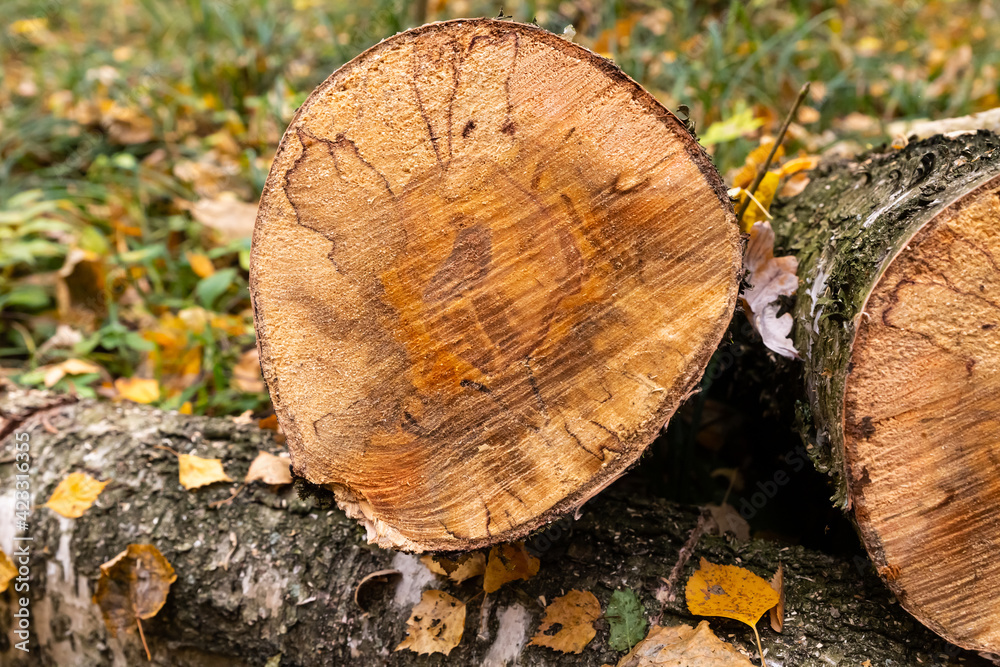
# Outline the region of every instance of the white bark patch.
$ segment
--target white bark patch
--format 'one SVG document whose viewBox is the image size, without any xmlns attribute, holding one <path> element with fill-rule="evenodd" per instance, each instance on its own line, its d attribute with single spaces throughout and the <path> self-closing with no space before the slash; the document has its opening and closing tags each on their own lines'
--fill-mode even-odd
<svg viewBox="0 0 1000 667">
<path fill-rule="evenodd" d="M 515 664 L 523 650 L 528 638 L 528 632 L 531 616 L 525 607 L 519 604 L 514 604 L 501 611 L 498 615 L 499 626 L 496 639 L 490 648 L 483 661 L 483 667 L 503 667 Z"/>
<path fill-rule="evenodd" d="M 420 602 L 422 591 L 436 580 L 435 575 L 429 571 L 427 567 L 422 564 L 417 556 L 400 552 L 393 557 L 391 567 L 401 572 L 401 578 L 395 589 L 394 604 L 402 608 L 409 608 Z"/>
<path fill-rule="evenodd" d="M 92 602 L 90 589 L 86 574 L 76 572 L 74 555 L 71 546 L 76 523 L 73 519 L 58 517 L 59 540 L 56 552 L 45 564 L 46 593 L 44 597 L 32 596 L 33 627 L 39 644 L 47 647 L 46 652 L 61 666 L 103 664 L 97 644 L 80 645 L 70 641 L 69 637 L 103 637 L 111 650 L 113 666 L 124 667 L 127 663 L 120 638 L 112 638 L 107 633 L 99 607 Z M 52 633 L 57 607 L 59 616 L 70 620 L 72 630 L 61 640 Z"/>
<path fill-rule="evenodd" d="M 288 584 L 288 579 L 275 569 L 264 569 L 256 578 L 254 566 L 249 565 L 241 581 L 243 597 L 241 601 L 242 615 L 243 620 L 250 624 L 262 619 L 277 616 L 284 604 L 284 599 Z"/>
<path fill-rule="evenodd" d="M 826 289 L 826 282 L 829 276 L 825 266 L 821 266 L 815 276 L 812 284 L 806 293 L 811 298 L 810 316 L 813 317 L 811 333 L 818 333 L 818 323 L 823 311 L 823 307 L 818 307 L 818 301 L 823 295 Z"/>
<path fill-rule="evenodd" d="M 60 535 L 58 548 L 54 559 L 61 567 L 62 582 L 73 583 L 75 575 L 72 556 L 70 552 L 70 548 L 75 522 L 74 520 L 65 517 L 59 516 Z M 49 576 L 51 581 L 54 575 L 50 570 Z M 50 569 L 54 561 L 49 561 Z"/>
</svg>

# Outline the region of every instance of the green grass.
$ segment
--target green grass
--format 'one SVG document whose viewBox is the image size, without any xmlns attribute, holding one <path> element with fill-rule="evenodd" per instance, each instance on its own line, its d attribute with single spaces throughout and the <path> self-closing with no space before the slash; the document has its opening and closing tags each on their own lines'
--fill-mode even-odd
<svg viewBox="0 0 1000 667">
<path fill-rule="evenodd" d="M 339 65 L 380 40 L 413 25 L 414 7 L 401 1 L 236 0 L 78 0 L 6 0 L 0 48 L 0 359 L 4 372 L 25 383 L 43 384 L 45 368 L 71 357 L 99 363 L 103 372 L 64 377 L 55 387 L 85 394 L 110 394 L 113 379 L 136 375 L 156 378 L 164 389 L 159 405 L 216 414 L 267 409 L 266 395 L 232 386 L 232 367 L 254 345 L 246 281 L 248 241 L 221 242 L 191 216 L 187 203 L 225 191 L 255 203 L 282 130 L 306 95 Z M 772 132 L 804 81 L 818 82 L 808 103 L 816 118 L 793 131 L 788 152 L 816 151 L 845 136 L 873 144 L 885 140 L 883 124 L 899 118 L 959 115 L 999 105 L 1000 22 L 990 2 L 761 2 L 576 2 L 504 2 L 504 11 L 557 32 L 573 23 L 579 42 L 609 56 L 672 109 L 687 105 L 700 133 L 714 137 L 713 156 L 724 171 L 738 166 L 763 133 Z M 497 15 L 497 4 L 455 1 L 429 4 L 432 19 Z M 163 333 L 182 311 L 188 319 L 214 314 L 225 318 L 198 330 Z M 839 121 L 852 113 L 870 118 L 875 131 L 864 137 Z M 186 349 L 198 356 L 197 373 L 184 376 L 171 360 Z M 73 328 L 80 339 L 66 347 L 46 344 L 62 324 Z M 209 256 L 216 274 L 200 278 L 188 260 L 191 254 Z"/>
</svg>

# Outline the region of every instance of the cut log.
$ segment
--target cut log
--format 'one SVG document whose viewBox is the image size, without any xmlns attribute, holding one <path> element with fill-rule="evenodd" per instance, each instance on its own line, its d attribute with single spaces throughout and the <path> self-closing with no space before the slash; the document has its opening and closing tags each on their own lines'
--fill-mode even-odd
<svg viewBox="0 0 1000 667">
<path fill-rule="evenodd" d="M 537 631 L 543 615 L 542 595 L 548 602 L 574 588 L 594 592 L 605 611 L 614 589 L 634 589 L 652 617 L 659 609 L 653 593 L 670 574 L 699 519 L 698 510 L 652 500 L 635 486 L 613 489 L 585 507 L 580 521 L 565 519 L 532 536 L 526 544 L 542 559 L 537 577 L 508 584 L 484 600 L 480 577 L 459 585 L 431 575 L 415 556 L 367 546 L 353 521 L 320 497 L 299 497 L 290 485 L 277 490 L 253 483 L 229 504 L 210 506 L 229 497 L 238 484 L 216 484 L 187 492 L 178 482 L 178 459 L 166 449 L 221 459 L 230 476 L 241 480 L 259 451 L 278 451 L 272 434 L 249 425 L 159 411 L 143 406 L 86 401 L 69 405 L 48 395 L 6 392 L 0 384 L 0 446 L 10 453 L 16 434 L 27 433 L 30 445 L 32 493 L 30 591 L 0 593 L 0 663 L 7 667 L 114 667 L 151 664 L 168 667 L 383 665 L 615 665 L 622 654 L 609 649 L 607 621 L 598 621 L 598 635 L 580 656 L 524 644 Z M 740 564 L 768 578 L 783 561 L 787 595 L 785 628 L 779 636 L 760 624 L 769 664 L 820 667 L 832 665 L 950 665 L 965 657 L 964 667 L 984 664 L 920 628 L 893 600 L 864 559 L 852 562 L 800 548 L 757 541 L 740 545 L 707 535 L 694 542 L 678 579 L 681 594 L 662 611 L 661 624 L 697 624 L 684 607 L 683 586 L 702 557 L 722 564 Z M 153 657 L 148 664 L 136 631 L 110 636 L 91 597 L 100 567 L 131 543 L 153 543 L 178 574 L 163 609 L 142 624 Z M 422 589 L 440 589 L 469 602 L 463 639 L 447 658 L 394 650 L 404 638 L 406 620 Z M 41 506 L 66 474 L 84 471 L 109 483 L 95 504 L 78 519 L 66 519 Z M 9 462 L 0 465 L 0 549 L 12 553 L 15 467 Z M 749 629 L 733 620 L 709 619 L 716 633 L 750 653 L 755 648 Z M 30 654 L 18 651 L 13 614 L 22 595 L 30 598 Z M 368 574 L 393 567 L 404 573 L 385 584 L 370 583 L 354 602 L 355 588 Z"/>
<path fill-rule="evenodd" d="M 821 167 L 801 195 L 777 206 L 773 212 L 780 246 L 798 256 L 800 282 L 794 309 L 796 346 L 804 358 L 806 388 L 809 396 L 808 437 L 819 466 L 837 479 L 837 501 L 852 512 L 869 553 L 902 605 L 935 632 L 963 647 L 1000 653 L 1000 452 L 1000 137 L 984 131 L 951 138 L 937 137 L 909 145 L 904 150 Z"/>
<path fill-rule="evenodd" d="M 492 20 L 461 20 L 423 26 L 382 42 L 335 72 L 301 107 L 282 140 L 261 200 L 251 259 L 251 288 L 263 371 L 298 475 L 334 490 L 342 506 L 365 525 L 372 542 L 405 550 L 458 550 L 514 539 L 584 503 L 633 464 L 698 380 L 733 311 L 740 267 L 740 243 L 729 200 L 717 171 L 681 122 L 609 61 L 535 26 Z"/>
</svg>

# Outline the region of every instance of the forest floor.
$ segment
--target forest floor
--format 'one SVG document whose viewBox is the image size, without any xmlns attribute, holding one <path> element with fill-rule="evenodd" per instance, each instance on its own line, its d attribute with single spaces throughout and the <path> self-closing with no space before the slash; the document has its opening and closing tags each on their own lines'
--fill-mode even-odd
<svg viewBox="0 0 1000 667">
<path fill-rule="evenodd" d="M 251 414 L 269 426 L 270 404 L 259 373 L 247 283 L 250 237 L 258 198 L 280 137 L 296 108 L 334 69 L 374 43 L 417 23 L 420 10 L 428 20 L 499 14 L 497 3 L 457 0 L 410 4 L 395 0 L 182 0 L 5 0 L 0 52 L 0 373 L 21 384 L 208 415 Z M 855 152 L 896 139 L 898 120 L 957 116 L 1000 106 L 1000 15 L 989 1 L 717 2 L 702 3 L 579 0 L 559 2 L 503 2 L 502 14 L 561 33 L 572 24 L 577 42 L 610 58 L 673 110 L 686 109 L 700 137 L 731 184 L 750 152 L 775 131 L 803 82 L 813 86 L 785 141 L 787 158 Z M 723 356 L 745 349 L 734 343 L 720 352 L 699 394 L 654 446 L 638 471 L 673 500 L 696 503 L 727 501 L 739 509 L 758 491 L 769 499 L 745 512 L 756 534 L 848 553 L 860 549 L 845 520 L 829 506 L 826 482 L 795 454 L 798 439 L 776 408 L 787 396 L 760 397 L 741 387 L 736 365 Z"/>
</svg>

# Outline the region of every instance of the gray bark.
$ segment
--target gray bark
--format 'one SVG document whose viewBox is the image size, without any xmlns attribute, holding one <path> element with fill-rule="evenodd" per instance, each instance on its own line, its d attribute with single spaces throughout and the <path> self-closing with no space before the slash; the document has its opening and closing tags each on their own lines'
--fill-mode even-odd
<svg viewBox="0 0 1000 667">
<path fill-rule="evenodd" d="M 8 453 L 15 433 L 30 433 L 33 502 L 43 504 L 59 480 L 77 470 L 112 482 L 81 519 L 64 519 L 39 506 L 31 517 L 31 654 L 16 650 L 12 624 L 13 591 L 0 595 L 0 658 L 4 665 L 134 665 L 146 663 L 136 633 L 110 638 L 91 598 L 100 566 L 131 543 L 152 542 L 178 572 L 165 607 L 143 625 L 156 665 L 505 665 L 614 665 L 622 654 L 609 649 L 607 623 L 599 620 L 597 636 L 579 657 L 524 645 L 537 628 L 542 612 L 540 596 L 550 600 L 573 588 L 592 591 L 605 607 L 615 588 L 635 589 L 651 618 L 659 616 L 661 624 L 696 623 L 684 606 L 683 586 L 703 556 L 716 563 L 739 564 L 769 578 L 781 561 L 786 566 L 787 614 L 783 635 L 759 624 L 770 666 L 914 665 L 981 664 L 924 629 L 898 606 L 864 559 L 853 563 L 797 547 L 759 541 L 744 544 L 708 534 L 695 540 L 678 579 L 678 598 L 661 609 L 653 594 L 669 576 L 701 516 L 700 510 L 650 499 L 627 477 L 583 508 L 580 520 L 565 519 L 532 536 L 528 544 L 543 561 L 537 577 L 509 584 L 484 600 L 477 579 L 458 586 L 431 576 L 415 558 L 366 545 L 361 530 L 318 491 L 250 485 L 231 503 L 213 510 L 209 503 L 226 498 L 235 485 L 219 484 L 188 492 L 178 485 L 176 458 L 157 444 L 200 456 L 221 458 L 230 477 L 241 480 L 258 450 L 280 451 L 272 433 L 225 419 L 190 417 L 126 403 L 71 402 L 0 386 L 0 436 Z M 439 588 L 469 602 L 464 640 L 448 657 L 393 650 L 404 637 L 405 621 L 422 588 Z M 0 465 L 1 491 L 0 547 L 10 554 L 13 464 Z M 365 575 L 386 567 L 403 571 L 398 583 L 364 587 L 365 612 L 353 602 L 355 586 Z M 722 619 L 708 619 L 718 635 L 752 652 L 751 633 L 746 626 Z"/>
</svg>

